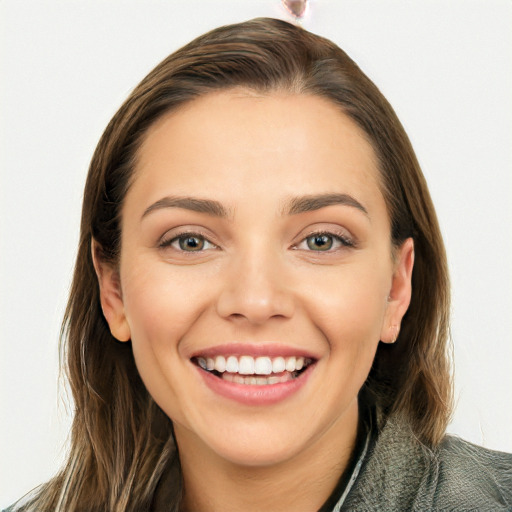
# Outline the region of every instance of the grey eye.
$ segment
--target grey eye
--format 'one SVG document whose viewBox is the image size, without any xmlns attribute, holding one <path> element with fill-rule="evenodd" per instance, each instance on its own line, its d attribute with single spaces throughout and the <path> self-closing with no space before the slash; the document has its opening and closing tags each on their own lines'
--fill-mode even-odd
<svg viewBox="0 0 512 512">
<path fill-rule="evenodd" d="M 181 250 L 191 252 L 195 252 L 200 251 L 204 248 L 205 244 L 205 240 L 203 237 L 192 235 L 188 235 L 186 236 L 182 236 L 178 238 L 178 243 Z"/>
<path fill-rule="evenodd" d="M 333 236 L 325 234 L 314 234 L 316 235 L 309 236 L 306 240 L 308 248 L 315 251 L 326 251 L 332 248 L 334 241 Z"/>
</svg>

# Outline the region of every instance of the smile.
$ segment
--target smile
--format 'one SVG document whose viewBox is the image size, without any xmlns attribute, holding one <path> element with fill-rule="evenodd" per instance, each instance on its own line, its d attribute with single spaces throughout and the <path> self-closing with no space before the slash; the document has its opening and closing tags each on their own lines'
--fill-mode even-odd
<svg viewBox="0 0 512 512">
<path fill-rule="evenodd" d="M 262 405 L 274 403 L 284 399 L 300 389 L 306 380 L 302 376 L 307 377 L 309 370 L 314 366 L 315 360 L 309 357 L 301 356 L 259 356 L 255 357 L 248 355 L 221 355 L 205 356 L 199 355 L 192 358 L 192 361 L 204 377 L 207 385 L 214 391 L 226 397 L 251 405 Z"/>
<path fill-rule="evenodd" d="M 311 358 L 290 356 L 292 357 L 272 357 L 265 356 L 253 357 L 248 355 L 236 356 L 226 356 L 219 355 L 215 357 L 200 357 L 194 358 L 194 362 L 201 368 L 226 381 L 233 382 L 239 384 L 263 386 L 283 383 L 298 377 L 313 361 Z"/>
</svg>

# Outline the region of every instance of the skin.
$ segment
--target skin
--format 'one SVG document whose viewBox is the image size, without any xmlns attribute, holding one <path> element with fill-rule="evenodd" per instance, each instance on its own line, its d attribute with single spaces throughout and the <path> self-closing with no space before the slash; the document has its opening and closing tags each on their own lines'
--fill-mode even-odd
<svg viewBox="0 0 512 512">
<path fill-rule="evenodd" d="M 357 395 L 368 374 L 379 342 L 393 343 L 410 300 L 414 251 L 411 239 L 395 250 L 390 243 L 390 223 L 379 183 L 374 151 L 354 122 L 327 100 L 314 96 L 277 93 L 261 96 L 244 89 L 209 94 L 160 119 L 150 129 L 138 155 L 135 179 L 127 195 L 122 212 L 122 246 L 119 266 L 114 268 L 95 258 L 103 310 L 114 336 L 123 342 L 131 338 L 137 367 L 151 395 L 174 422 L 185 485 L 186 510 L 317 510 L 326 499 L 346 466 L 355 443 L 358 418 Z M 316 362 L 306 383 L 295 393 L 275 405 L 247 405 L 216 394 L 204 383 L 190 357 L 210 347 L 237 342 L 252 345 L 276 344 L 313 354 Z M 149 208 L 166 196 L 193 197 L 218 201 L 226 211 L 225 218 L 175 207 Z M 287 211 L 291 198 L 332 193 L 349 195 L 367 211 L 350 204 L 333 204 L 299 214 Z M 206 241 L 200 251 L 183 251 L 176 236 L 198 232 Z M 312 233 L 327 233 L 328 250 L 319 250 Z"/>
</svg>

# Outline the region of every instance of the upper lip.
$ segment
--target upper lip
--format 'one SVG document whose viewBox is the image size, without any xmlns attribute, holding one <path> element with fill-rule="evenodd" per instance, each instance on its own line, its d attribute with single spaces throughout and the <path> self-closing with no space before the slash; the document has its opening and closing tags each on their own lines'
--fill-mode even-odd
<svg viewBox="0 0 512 512">
<path fill-rule="evenodd" d="M 244 343 L 237 342 L 233 343 L 227 343 L 213 346 L 195 351 L 191 354 L 190 358 L 201 357 L 232 356 L 240 357 L 241 356 L 251 356 L 256 357 L 260 356 L 277 357 L 281 356 L 284 357 L 302 357 L 317 360 L 319 356 L 305 349 L 277 343 Z"/>
</svg>

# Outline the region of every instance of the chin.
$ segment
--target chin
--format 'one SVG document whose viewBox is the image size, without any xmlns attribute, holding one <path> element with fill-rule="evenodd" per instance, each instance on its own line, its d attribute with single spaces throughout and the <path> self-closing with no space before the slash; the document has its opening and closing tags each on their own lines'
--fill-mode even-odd
<svg viewBox="0 0 512 512">
<path fill-rule="evenodd" d="M 285 463 L 298 455 L 302 451 L 299 447 L 285 446 L 281 443 L 254 441 L 249 447 L 245 444 L 228 442 L 224 445 L 214 447 L 214 451 L 219 457 L 232 464 L 237 466 L 251 468 L 267 468 L 270 466 L 276 466 Z"/>
<path fill-rule="evenodd" d="M 240 421 L 232 417 L 229 421 L 216 423 L 213 419 L 206 423 L 208 430 L 201 428 L 195 429 L 190 427 L 185 429 L 175 424 L 175 433 L 180 453 L 185 453 L 190 446 L 200 447 L 205 458 L 209 457 L 242 467 L 253 468 L 278 465 L 296 457 L 306 450 L 312 443 L 311 435 L 304 433 L 304 437 L 297 435 L 301 432 L 296 426 L 288 424 L 279 424 L 275 421 L 271 422 L 260 417 L 260 421 L 249 420 Z M 296 435 L 289 435 L 292 431 Z"/>
</svg>

